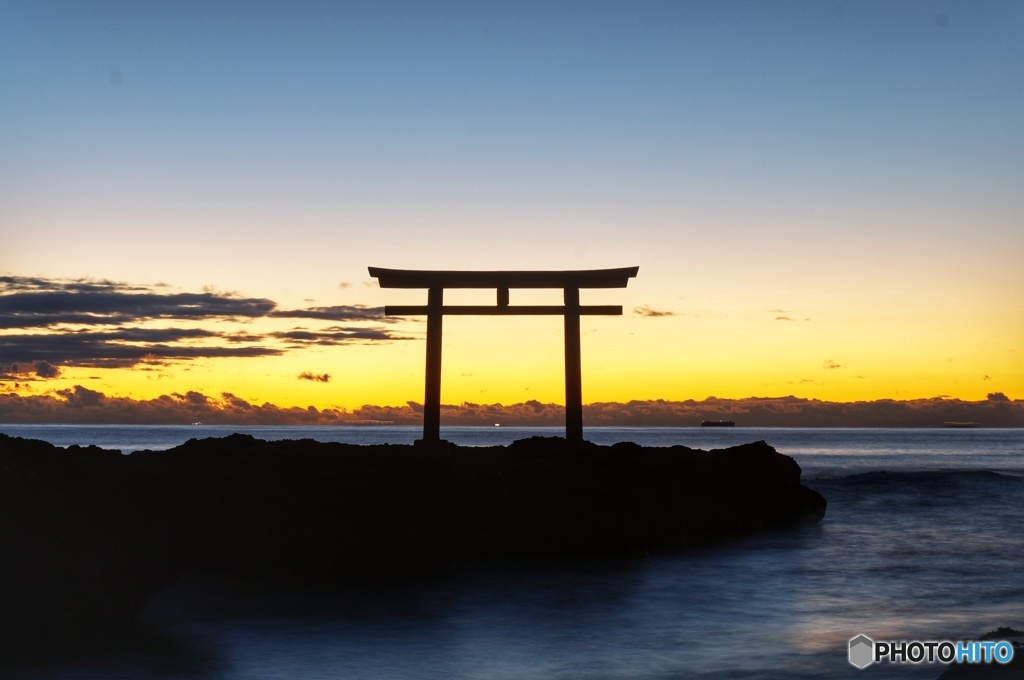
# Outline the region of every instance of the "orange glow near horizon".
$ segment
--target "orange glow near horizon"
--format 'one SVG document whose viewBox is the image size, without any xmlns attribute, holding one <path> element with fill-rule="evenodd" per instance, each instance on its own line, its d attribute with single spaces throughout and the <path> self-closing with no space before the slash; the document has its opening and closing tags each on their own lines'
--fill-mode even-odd
<svg viewBox="0 0 1024 680">
<path fill-rule="evenodd" d="M 518 240 L 501 253 L 480 257 L 467 246 L 449 248 L 434 262 L 430 254 L 389 256 L 386 244 L 366 245 L 327 277 L 328 264 L 318 259 L 286 278 L 268 278 L 228 266 L 215 290 L 240 291 L 230 295 L 273 300 L 279 310 L 338 305 L 381 306 L 425 303 L 426 290 L 379 289 L 365 271 L 368 263 L 397 267 L 481 269 L 614 267 L 640 264 L 640 273 L 625 289 L 581 290 L 583 304 L 622 304 L 622 317 L 585 317 L 582 322 L 583 403 L 656 399 L 674 400 L 785 396 L 841 402 L 945 396 L 971 401 L 995 392 L 1024 399 L 1024 317 L 1014 313 L 1018 290 L 1024 289 L 1024 271 L 1015 266 L 1012 246 L 994 252 L 955 238 L 946 246 L 913 246 L 893 237 L 883 258 L 858 247 L 829 255 L 825 244 L 801 246 L 796 257 L 761 239 L 716 256 L 711 244 L 666 237 L 663 249 L 613 239 L 600 258 L 531 252 Z M 423 401 L 425 321 L 369 319 L 358 327 L 383 329 L 407 339 L 300 345 L 266 340 L 276 333 L 356 325 L 308 318 L 259 318 L 248 320 L 149 320 L 135 325 L 147 329 L 196 329 L 260 337 L 250 343 L 278 349 L 279 356 L 152 361 L 125 368 L 64 367 L 58 379 L 4 382 L 4 390 L 33 395 L 80 385 L 109 394 L 141 399 L 194 391 L 213 397 L 229 392 L 251 402 L 282 406 L 353 409 L 366 404 L 394 405 Z M 562 403 L 564 396 L 561 317 L 445 317 L 442 393 L 443 403 Z M 512 304 L 559 304 L 560 292 L 512 291 Z M 493 304 L 494 291 L 449 291 L 445 300 L 457 304 Z M 278 259 L 261 259 L 263 269 L 300 258 L 284 243 Z M 160 294 L 196 292 L 172 281 Z M 235 343 L 201 338 L 187 342 L 192 347 Z M 330 374 L 329 382 L 299 380 L 302 373 Z M 76 326 L 69 330 L 101 330 L 110 326 Z M 611 245 L 623 252 L 609 258 Z"/>
<path fill-rule="evenodd" d="M 869 332 L 851 337 L 841 328 L 833 332 L 823 322 L 765 319 L 672 317 L 644 318 L 629 316 L 584 319 L 582 345 L 584 403 L 658 399 L 674 401 L 785 395 L 839 402 L 946 397 L 982 401 L 988 393 L 1003 392 L 1012 398 L 1021 398 L 1021 356 L 1006 338 L 989 332 L 983 344 L 972 333 L 954 334 L 944 344 L 930 343 L 928 333 Z M 287 352 L 280 356 L 141 364 L 127 369 L 65 368 L 58 379 L 20 383 L 15 392 L 29 395 L 81 385 L 110 395 L 142 399 L 192 391 L 215 397 L 228 392 L 256 404 L 267 402 L 283 407 L 354 408 L 367 404 L 394 405 L 423 401 L 424 341 L 413 339 L 370 345 L 357 344 Z M 561 318 L 446 317 L 442 403 L 563 403 L 564 395 Z M 400 330 L 422 339 L 424 323 L 408 322 Z M 299 380 L 302 373 L 330 375 L 329 382 Z"/>
</svg>

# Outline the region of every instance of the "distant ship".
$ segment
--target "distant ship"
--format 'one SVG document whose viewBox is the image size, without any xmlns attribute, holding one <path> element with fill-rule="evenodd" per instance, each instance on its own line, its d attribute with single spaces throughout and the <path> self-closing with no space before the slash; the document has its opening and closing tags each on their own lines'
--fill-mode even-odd
<svg viewBox="0 0 1024 680">
<path fill-rule="evenodd" d="M 701 423 L 701 427 L 734 427 L 735 425 L 734 421 L 728 420 L 722 420 L 712 421 L 706 420 Z"/>
</svg>

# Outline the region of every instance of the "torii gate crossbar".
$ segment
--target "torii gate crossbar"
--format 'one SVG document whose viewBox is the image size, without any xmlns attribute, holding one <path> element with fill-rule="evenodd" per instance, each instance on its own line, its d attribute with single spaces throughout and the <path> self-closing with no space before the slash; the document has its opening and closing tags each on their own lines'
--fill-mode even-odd
<svg viewBox="0 0 1024 680">
<path fill-rule="evenodd" d="M 622 315 L 622 306 L 581 306 L 579 292 L 583 288 L 625 288 L 630 278 L 637 276 L 639 267 L 591 270 L 545 271 L 470 271 L 404 270 L 369 267 L 370 277 L 377 278 L 381 288 L 415 288 L 428 290 L 428 301 L 426 306 L 385 306 L 385 314 L 401 316 L 427 315 L 427 334 L 423 436 L 423 442 L 440 442 L 440 408 L 442 319 L 444 315 L 562 315 L 564 319 L 565 354 L 566 440 L 578 442 L 583 440 L 580 334 L 580 317 L 584 315 Z M 494 288 L 497 295 L 496 305 L 444 305 L 443 296 L 445 288 Z M 509 305 L 509 289 L 563 289 L 564 305 Z"/>
</svg>

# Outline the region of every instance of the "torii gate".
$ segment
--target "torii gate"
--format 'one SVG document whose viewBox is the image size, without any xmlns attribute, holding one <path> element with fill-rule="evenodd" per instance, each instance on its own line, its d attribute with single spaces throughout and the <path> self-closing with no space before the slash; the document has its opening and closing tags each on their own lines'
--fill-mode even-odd
<svg viewBox="0 0 1024 680">
<path fill-rule="evenodd" d="M 424 288 L 428 290 L 427 306 L 385 306 L 385 314 L 398 316 L 427 315 L 427 331 L 423 442 L 440 442 L 440 406 L 442 340 L 442 317 L 447 315 L 562 315 L 564 319 L 565 352 L 566 440 L 576 442 L 583 441 L 580 334 L 580 315 L 622 315 L 622 306 L 580 306 L 579 293 L 580 288 L 624 288 L 637 274 L 639 267 L 592 270 L 548 271 L 459 271 L 403 270 L 369 267 L 370 276 L 378 279 L 381 288 Z M 495 288 L 497 295 L 496 306 L 458 305 L 443 305 L 444 288 Z M 509 289 L 564 289 L 564 305 L 509 305 Z"/>
</svg>

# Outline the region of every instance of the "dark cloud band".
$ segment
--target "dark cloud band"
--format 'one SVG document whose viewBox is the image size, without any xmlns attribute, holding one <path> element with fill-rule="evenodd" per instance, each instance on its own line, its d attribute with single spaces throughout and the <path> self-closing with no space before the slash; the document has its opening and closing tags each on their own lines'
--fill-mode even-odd
<svg viewBox="0 0 1024 680">
<path fill-rule="evenodd" d="M 747 426 L 900 427 L 930 426 L 947 421 L 972 421 L 991 427 L 1024 427 L 1024 400 L 1012 400 L 1002 393 L 990 393 L 985 401 L 971 402 L 938 398 L 905 401 L 887 400 L 840 403 L 787 397 L 672 401 L 666 400 L 594 403 L 584 406 L 584 421 L 589 425 L 642 426 L 695 426 L 703 420 L 730 419 Z M 170 423 L 193 422 L 237 424 L 317 424 L 373 423 L 419 424 L 422 420 L 423 406 L 413 401 L 401 406 L 362 406 L 353 410 L 279 407 L 269 403 L 258 404 L 229 393 L 211 397 L 197 392 L 165 395 L 149 400 L 114 397 L 79 385 L 53 393 L 25 396 L 0 391 L 0 422 L 15 423 L 77 422 L 82 423 Z M 564 406 L 530 401 L 513 405 L 468 403 L 442 406 L 442 417 L 451 425 L 562 425 L 564 421 Z M 328 374 L 308 374 L 318 381 Z"/>
<path fill-rule="evenodd" d="M 354 324 L 396 321 L 383 315 L 383 308 L 352 305 L 278 311 L 275 301 L 207 290 L 201 293 L 168 292 L 166 285 L 140 286 L 103 280 L 70 280 L 4 276 L 0 278 L 0 331 L 31 331 L 0 333 L 0 379 L 43 379 L 60 375 L 60 366 L 123 367 L 146 363 L 225 357 L 254 357 L 279 355 L 291 349 L 409 339 L 383 328 L 357 325 L 263 333 L 243 332 L 217 332 L 201 328 L 146 328 L 139 325 L 155 321 L 211 322 L 248 321 L 258 318 L 285 318 L 342 321 Z"/>
<path fill-rule="evenodd" d="M 281 355 L 283 350 L 271 347 L 173 344 L 183 340 L 199 338 L 220 338 L 219 334 L 199 329 L 129 329 L 117 331 L 99 332 L 83 331 L 53 334 L 0 335 L 0 356 L 14 363 L 46 362 L 68 366 L 118 367 L 130 366 L 147 361 L 162 361 L 225 357 L 251 357 Z"/>
<path fill-rule="evenodd" d="M 119 291 L 81 292 L 52 291 L 48 292 L 22 292 L 0 295 L 0 328 L 21 328 L 50 327 L 61 324 L 118 324 L 156 319 L 253 318 L 268 315 L 277 305 L 268 299 L 236 298 L 210 293 L 180 293 L 168 295 L 153 293 L 131 293 Z"/>
</svg>

